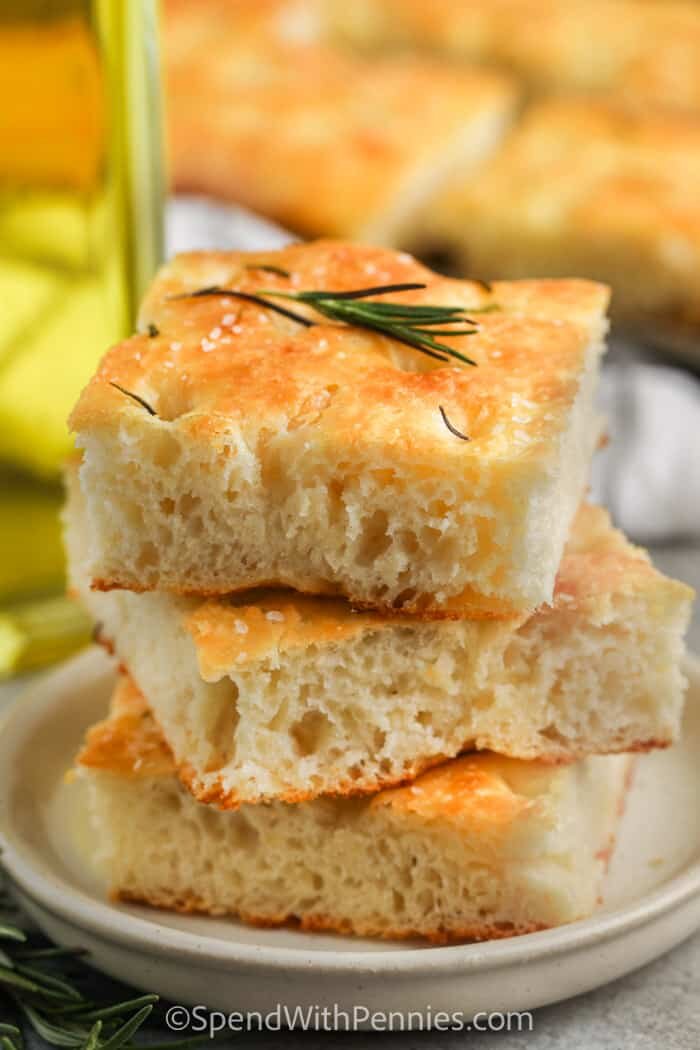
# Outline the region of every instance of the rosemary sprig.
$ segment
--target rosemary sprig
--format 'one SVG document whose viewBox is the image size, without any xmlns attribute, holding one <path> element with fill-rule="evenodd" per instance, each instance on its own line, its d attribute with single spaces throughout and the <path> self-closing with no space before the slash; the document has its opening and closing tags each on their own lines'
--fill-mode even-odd
<svg viewBox="0 0 700 1050">
<path fill-rule="evenodd" d="M 252 293 L 212 286 L 177 295 L 173 299 L 209 296 L 228 296 L 272 310 L 307 327 L 315 324 L 310 318 L 280 306 L 269 299 L 285 299 L 304 304 L 330 320 L 376 332 L 409 346 L 435 359 L 445 362 L 453 359 L 472 366 L 477 362 L 449 345 L 439 340 L 435 336 L 466 336 L 476 334 L 479 325 L 469 314 L 486 313 L 498 308 L 495 304 L 471 308 L 467 314 L 463 307 L 377 302 L 369 297 L 427 288 L 424 283 L 410 282 L 376 286 L 348 291 L 307 291 L 289 292 L 267 289 Z"/>
<path fill-rule="evenodd" d="M 133 1038 L 147 1020 L 159 998 L 151 994 L 116 1002 L 99 1004 L 86 997 L 71 976 L 76 964 L 75 957 L 81 950 L 29 945 L 26 932 L 8 921 L 1 921 L 0 926 L 0 1022 L 0 1050 L 23 1050 L 23 1030 L 31 1029 L 39 1039 L 41 1044 L 68 1050 L 131 1050 L 137 1046 Z M 182 1046 L 182 1039 L 163 1044 L 164 1049 Z M 7 898 L 0 900 L 0 909 L 9 910 Z"/>
</svg>

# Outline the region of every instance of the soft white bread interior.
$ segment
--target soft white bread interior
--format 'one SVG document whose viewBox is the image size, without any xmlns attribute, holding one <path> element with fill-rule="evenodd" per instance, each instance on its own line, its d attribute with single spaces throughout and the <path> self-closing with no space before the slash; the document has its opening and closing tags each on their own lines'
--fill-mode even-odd
<svg viewBox="0 0 700 1050">
<path fill-rule="evenodd" d="M 91 787 L 95 837 L 114 896 L 177 910 L 236 915 L 248 922 L 270 925 L 296 921 L 303 927 L 382 937 L 423 937 L 438 941 L 509 936 L 569 922 L 587 915 L 595 908 L 633 760 L 627 755 L 589 758 L 573 764 L 555 767 L 482 753 L 457 759 L 426 773 L 411 785 L 363 799 L 322 799 L 291 806 L 277 802 L 224 813 L 195 801 L 178 781 L 170 755 L 138 692 L 127 682 L 118 688 L 110 718 L 90 731 L 78 762 Z"/>
<path fill-rule="evenodd" d="M 288 592 L 254 592 L 232 599 L 183 599 L 164 594 L 91 591 L 82 564 L 80 490 L 74 478 L 67 517 L 67 537 L 73 581 L 100 626 L 100 633 L 143 690 L 173 752 L 181 775 L 195 796 L 224 808 L 274 798 L 296 801 L 322 794 L 367 792 L 411 778 L 425 767 L 470 747 L 487 748 L 516 757 L 561 761 L 587 754 L 643 749 L 670 744 L 678 735 L 684 688 L 680 662 L 692 591 L 655 571 L 644 553 L 628 544 L 599 507 L 580 509 L 561 566 L 554 602 L 532 615 L 506 620 L 424 621 L 406 616 L 357 613 L 341 600 L 311 598 Z"/>
<path fill-rule="evenodd" d="M 144 303 L 140 324 L 154 327 L 112 349 L 83 393 L 71 419 L 84 453 L 80 474 L 87 501 L 89 571 L 96 586 L 220 595 L 262 585 L 281 585 L 312 593 L 338 593 L 359 604 L 446 616 L 470 606 L 474 615 L 513 612 L 550 600 L 566 537 L 583 490 L 599 428 L 593 401 L 606 324 L 607 289 L 583 280 L 535 281 L 483 285 L 440 278 L 405 254 L 338 242 L 316 242 L 265 253 L 195 253 L 178 257 L 162 269 Z M 461 306 L 474 312 L 476 334 L 441 337 L 477 363 L 447 365 L 372 331 L 320 319 L 309 328 L 247 300 L 192 293 L 212 285 L 244 292 L 353 289 L 412 281 L 422 287 L 381 297 L 383 302 Z"/>
</svg>

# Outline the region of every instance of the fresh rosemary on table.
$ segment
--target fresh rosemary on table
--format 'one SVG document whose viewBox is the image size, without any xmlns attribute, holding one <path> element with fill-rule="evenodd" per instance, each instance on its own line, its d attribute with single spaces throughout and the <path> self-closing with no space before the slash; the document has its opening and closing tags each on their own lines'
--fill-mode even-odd
<svg viewBox="0 0 700 1050">
<path fill-rule="evenodd" d="M 136 1045 L 132 1038 L 148 1019 L 159 996 L 151 994 L 109 1003 L 99 1003 L 85 996 L 75 981 L 74 972 L 79 957 L 85 954 L 82 950 L 32 945 L 31 940 L 23 930 L 0 916 L 0 1049 L 5 1050 L 24 1050 L 23 1030 L 31 1030 L 48 1046 L 81 1050 L 128 1050 Z M 197 1037 L 159 1045 L 173 1049 L 199 1044 L 202 1040 Z M 6 915 L 13 909 L 5 892 L 0 887 L 0 911 Z M 148 1050 L 157 1050 L 156 1044 L 149 1044 Z"/>
<path fill-rule="evenodd" d="M 316 322 L 271 300 L 284 299 L 306 305 L 330 320 L 373 331 L 411 347 L 431 357 L 444 362 L 454 359 L 464 364 L 475 365 L 476 361 L 435 337 L 469 336 L 478 332 L 478 323 L 469 315 L 490 312 L 498 308 L 495 304 L 469 308 L 468 312 L 461 306 L 430 305 L 375 301 L 369 297 L 427 288 L 425 284 L 412 282 L 377 286 L 348 291 L 307 291 L 289 292 L 267 289 L 252 293 L 216 286 L 210 286 L 172 297 L 187 298 L 211 296 L 226 296 L 267 308 L 307 327 L 313 326 Z"/>
</svg>

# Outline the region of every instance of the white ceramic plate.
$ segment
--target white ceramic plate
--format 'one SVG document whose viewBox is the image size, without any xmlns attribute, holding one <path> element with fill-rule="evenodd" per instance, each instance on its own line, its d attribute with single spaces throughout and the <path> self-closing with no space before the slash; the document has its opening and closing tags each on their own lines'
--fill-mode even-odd
<svg viewBox="0 0 700 1050">
<path fill-rule="evenodd" d="M 102 653 L 90 650 L 39 681 L 12 708 L 3 726 L 0 766 L 0 833 L 4 861 L 23 906 L 57 943 L 88 947 L 96 966 L 114 976 L 183 1004 L 203 1004 L 215 1010 L 272 1010 L 280 1003 L 290 1007 L 337 1004 L 340 1009 L 415 1011 L 500 1011 L 529 1009 L 587 991 L 644 964 L 689 936 L 700 923 L 700 661 L 689 661 L 688 713 L 683 742 L 670 750 L 641 757 L 618 845 L 605 887 L 605 904 L 593 919 L 505 941 L 445 947 L 367 941 L 293 931 L 249 929 L 233 921 L 181 916 L 107 902 L 101 880 L 89 861 L 89 831 L 82 817 L 81 785 L 63 782 L 84 728 L 105 711 L 114 675 Z"/>
</svg>

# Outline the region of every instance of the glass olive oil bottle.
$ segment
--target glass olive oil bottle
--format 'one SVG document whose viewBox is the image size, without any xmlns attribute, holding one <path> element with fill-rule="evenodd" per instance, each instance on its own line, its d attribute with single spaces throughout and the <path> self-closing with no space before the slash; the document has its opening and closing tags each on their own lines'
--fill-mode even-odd
<svg viewBox="0 0 700 1050">
<path fill-rule="evenodd" d="M 8 602 L 31 593 L 48 593 L 62 586 L 62 565 L 56 512 L 61 465 L 72 446 L 66 422 L 69 411 L 106 348 L 131 332 L 138 301 L 161 256 L 163 191 L 160 81 L 155 0 L 0 0 L 0 676 L 2 672 L 2 628 Z M 32 493 L 32 479 L 43 479 L 47 487 Z M 37 507 L 46 509 L 46 522 L 36 524 Z M 32 507 L 31 528 L 25 515 L 27 500 Z"/>
<path fill-rule="evenodd" d="M 162 173 L 155 6 L 150 0 L 0 0 L 0 459 L 21 465 L 41 475 L 56 476 L 69 444 L 64 418 L 102 351 L 129 332 L 139 297 L 161 254 Z"/>
</svg>

